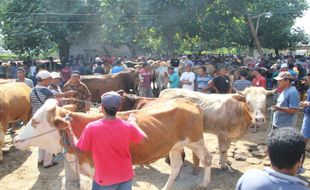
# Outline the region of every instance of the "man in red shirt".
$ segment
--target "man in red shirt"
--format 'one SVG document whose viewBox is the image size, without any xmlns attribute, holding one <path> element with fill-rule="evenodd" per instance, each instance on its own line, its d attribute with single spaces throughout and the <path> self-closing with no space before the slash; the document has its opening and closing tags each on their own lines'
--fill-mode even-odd
<svg viewBox="0 0 310 190">
<path fill-rule="evenodd" d="M 257 68 L 253 71 L 253 73 L 255 77 L 252 81 L 252 86 L 261 87 L 266 88 L 266 79 L 260 74 L 260 70 L 261 69 Z"/>
<path fill-rule="evenodd" d="M 101 100 L 102 104 L 101 107 L 104 113 L 104 118 L 88 124 L 77 143 L 76 148 L 80 151 L 85 152 L 91 152 L 94 162 L 95 172 L 92 190 L 108 190 L 112 189 L 123 190 L 132 190 L 132 180 L 134 173 L 132 168 L 131 157 L 129 149 L 130 142 L 140 143 L 146 136 L 143 131 L 134 125 L 120 119 L 116 118 L 116 114 L 122 104 L 121 96 L 114 92 L 109 92 L 102 95 Z"/>
</svg>

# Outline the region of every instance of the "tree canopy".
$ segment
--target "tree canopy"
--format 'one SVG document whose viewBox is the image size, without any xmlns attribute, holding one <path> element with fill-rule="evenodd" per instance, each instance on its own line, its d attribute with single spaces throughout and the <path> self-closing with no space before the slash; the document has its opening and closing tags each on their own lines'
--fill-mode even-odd
<svg viewBox="0 0 310 190">
<path fill-rule="evenodd" d="M 198 0 L 194 1 L 182 0 L 83 0 L 68 1 L 58 0 L 49 1 L 41 0 L 3 0 L 0 4 L 0 20 L 4 47 L 18 54 L 37 54 L 56 47 L 59 51 L 60 57 L 68 57 L 70 44 L 90 38 L 107 43 L 112 46 L 117 47 L 123 45 L 128 46 L 133 56 L 139 51 L 156 54 L 172 54 L 176 52 L 182 53 L 186 51 L 198 52 L 209 51 L 220 48 L 231 48 L 254 47 L 245 12 L 250 15 L 255 25 L 259 22 L 257 35 L 264 48 L 279 50 L 291 48 L 301 43 L 308 43 L 308 38 L 302 29 L 293 28 L 295 19 L 301 16 L 308 7 L 306 0 L 254 0 Z M 264 13 L 271 13 L 267 19 Z"/>
</svg>

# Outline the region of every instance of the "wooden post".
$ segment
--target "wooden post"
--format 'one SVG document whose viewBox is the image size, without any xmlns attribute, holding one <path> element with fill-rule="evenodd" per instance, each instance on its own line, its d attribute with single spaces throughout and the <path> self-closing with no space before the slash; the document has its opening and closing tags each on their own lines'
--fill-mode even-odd
<svg viewBox="0 0 310 190">
<path fill-rule="evenodd" d="M 245 14 L 245 15 L 248 22 L 248 24 L 250 28 L 251 33 L 254 40 L 254 42 L 259 54 L 261 57 L 262 59 L 263 57 L 263 52 L 261 47 L 260 42 L 257 35 L 255 28 L 254 28 L 252 20 L 250 16 L 246 11 Z"/>
</svg>

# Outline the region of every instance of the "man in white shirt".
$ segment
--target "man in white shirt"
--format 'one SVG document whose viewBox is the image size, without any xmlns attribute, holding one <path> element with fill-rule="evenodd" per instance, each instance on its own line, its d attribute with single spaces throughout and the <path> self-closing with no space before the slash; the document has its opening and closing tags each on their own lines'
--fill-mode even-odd
<svg viewBox="0 0 310 190">
<path fill-rule="evenodd" d="M 186 64 L 185 67 L 185 72 L 183 73 L 182 74 L 180 78 L 180 83 L 183 89 L 186 89 L 194 91 L 194 87 L 195 75 L 192 71 L 192 67 L 191 64 Z"/>
</svg>

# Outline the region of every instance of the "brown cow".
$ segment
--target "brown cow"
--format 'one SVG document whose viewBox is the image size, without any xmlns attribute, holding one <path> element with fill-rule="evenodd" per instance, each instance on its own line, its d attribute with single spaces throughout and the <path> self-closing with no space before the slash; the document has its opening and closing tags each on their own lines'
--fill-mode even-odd
<svg viewBox="0 0 310 190">
<path fill-rule="evenodd" d="M 182 165 L 181 150 L 185 146 L 191 149 L 201 160 L 205 170 L 204 180 L 199 186 L 206 187 L 210 181 L 210 176 L 211 156 L 204 144 L 203 135 L 203 117 L 202 110 L 196 104 L 184 99 L 177 99 L 142 110 L 118 113 L 118 117 L 127 120 L 133 115 L 136 117 L 135 124 L 138 127 L 147 135 L 147 139 L 143 142 L 139 144 L 131 144 L 130 149 L 133 164 L 140 165 L 148 164 L 166 156 L 169 151 L 171 159 L 171 173 L 167 182 L 163 189 L 170 189 L 178 174 Z M 21 131 L 19 135 L 15 137 L 14 142 L 16 147 L 23 150 L 30 146 L 37 146 L 52 153 L 57 153 L 61 150 L 63 145 L 61 143 L 65 135 L 59 135 L 64 132 L 68 136 L 72 135 L 68 131 L 68 127 L 72 129 L 75 137 L 79 138 L 83 130 L 88 123 L 103 117 L 100 115 L 92 115 L 81 113 L 72 113 L 66 110 L 59 108 L 55 100 L 50 99 L 39 109 L 28 124 Z M 76 171 L 76 164 L 78 164 L 79 171 L 87 175 L 92 177 L 94 173 L 92 160 L 90 154 L 77 155 L 78 163 L 70 163 L 71 168 L 66 167 L 66 180 L 76 178 L 78 181 L 78 175 L 73 175 L 72 172 Z M 74 153 L 69 146 L 69 156 L 74 158 Z M 64 118 L 71 117 L 69 121 Z"/>
<path fill-rule="evenodd" d="M 254 124 L 262 125 L 266 120 L 264 115 L 266 102 L 266 95 L 274 91 L 268 91 L 260 87 L 251 87 L 244 90 L 241 95 L 239 94 L 205 94 L 182 89 L 169 89 L 165 90 L 160 94 L 160 98 L 172 99 L 175 98 L 188 98 L 200 105 L 204 112 L 204 130 L 207 132 L 211 132 L 217 134 L 220 153 L 220 164 L 222 168 L 227 168 L 226 164 L 230 164 L 227 158 L 227 152 L 230 147 L 232 140 L 236 140 L 242 137 L 247 132 L 248 128 Z"/>
<path fill-rule="evenodd" d="M 25 122 L 29 121 L 31 117 L 30 95 L 31 89 L 24 83 L 6 83 L 8 84 L 4 84 L 0 85 L 0 148 L 2 148 L 4 141 L 5 134 L 6 134 L 9 123 L 19 121 L 17 120 L 21 119 Z M 3 154 L 1 149 L 0 152 L 0 161 L 3 160 Z"/>
<path fill-rule="evenodd" d="M 81 76 L 81 82 L 82 82 L 87 86 L 90 91 L 92 95 L 92 101 L 95 102 L 100 102 L 100 98 L 102 94 L 110 91 L 114 91 L 123 90 L 128 93 L 133 92 L 135 92 L 137 88 L 139 77 L 138 79 L 138 75 L 135 71 L 131 71 L 129 72 L 121 72 L 117 74 L 105 75 L 97 75 Z"/>
</svg>

